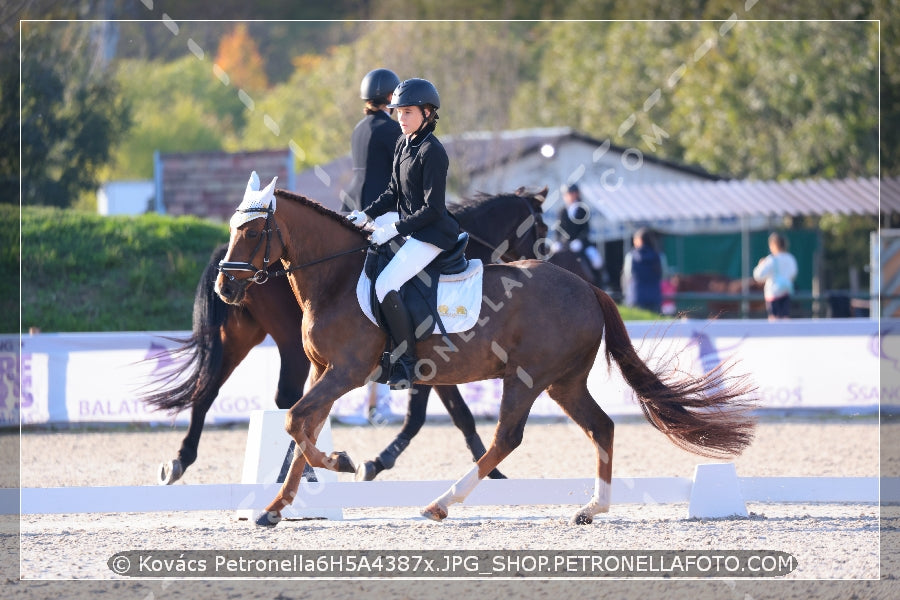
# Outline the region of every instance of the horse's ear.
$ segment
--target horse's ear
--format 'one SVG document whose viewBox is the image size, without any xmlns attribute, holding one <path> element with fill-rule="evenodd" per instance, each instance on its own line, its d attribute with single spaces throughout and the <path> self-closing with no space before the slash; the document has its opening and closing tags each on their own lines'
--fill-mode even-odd
<svg viewBox="0 0 900 600">
<path fill-rule="evenodd" d="M 275 207 L 275 198 L 274 193 L 275 185 L 277 181 L 277 175 L 266 187 L 265 189 L 260 192 L 260 196 L 262 199 L 271 198 L 270 206 L 274 211 Z"/>
<path fill-rule="evenodd" d="M 275 185 L 277 181 L 277 176 L 273 178 L 273 179 L 266 187 L 264 190 L 262 190 L 264 196 L 268 195 L 273 193 Z"/>
<path fill-rule="evenodd" d="M 521 186 L 516 189 L 514 193 L 515 195 L 520 197 L 524 195 L 525 195 L 526 190 L 525 186 Z"/>
<path fill-rule="evenodd" d="M 254 169 L 251 173 L 250 178 L 248 182 L 247 191 L 259 191 L 260 187 L 260 180 L 258 174 Z"/>
<path fill-rule="evenodd" d="M 538 202 L 542 203 L 546 199 L 549 189 L 546 185 L 534 195 L 534 197 Z"/>
</svg>

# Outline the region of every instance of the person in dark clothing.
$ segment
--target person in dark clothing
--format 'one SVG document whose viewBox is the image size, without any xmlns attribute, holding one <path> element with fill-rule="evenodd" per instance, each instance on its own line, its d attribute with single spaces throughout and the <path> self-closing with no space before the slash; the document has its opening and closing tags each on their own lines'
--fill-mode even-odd
<svg viewBox="0 0 900 600">
<path fill-rule="evenodd" d="M 406 241 L 375 281 L 375 292 L 392 338 L 400 355 L 393 364 L 389 384 L 398 388 L 409 387 L 415 378 L 416 348 L 414 325 L 398 291 L 403 284 L 419 272 L 443 251 L 453 247 L 459 234 L 459 225 L 447 210 L 445 196 L 449 159 L 443 146 L 433 134 L 436 124 L 440 99 L 435 86 L 427 80 L 414 78 L 401 82 L 394 91 L 390 108 L 396 108 L 403 136 L 397 141 L 393 157 L 393 167 L 390 184 L 365 211 L 354 210 L 346 217 L 361 228 L 372 218 L 376 227 L 370 239 L 376 244 L 384 244 L 399 235 Z"/>
<path fill-rule="evenodd" d="M 351 139 L 351 156 L 353 163 L 353 179 L 350 184 L 347 194 L 342 194 L 343 212 L 368 208 L 387 187 L 391 176 L 393 151 L 401 134 L 400 125 L 390 116 L 392 111 L 387 106 L 394 90 L 400 82 L 398 76 L 388 69 L 380 68 L 371 71 L 363 78 L 360 88 L 360 97 L 366 101 L 364 111 L 366 116 L 356 124 Z"/>
<path fill-rule="evenodd" d="M 622 276 L 622 286 L 625 296 L 625 305 L 634 306 L 658 313 L 661 311 L 662 297 L 661 284 L 663 271 L 661 256 L 656 248 L 652 232 L 645 228 L 639 228 L 633 236 L 633 248 L 625 257 Z"/>
<path fill-rule="evenodd" d="M 552 246 L 555 253 L 567 246 L 569 250 L 586 260 L 592 271 L 594 280 L 598 285 L 603 282 L 602 270 L 603 264 L 603 257 L 591 239 L 590 224 L 590 213 L 587 206 L 581 199 L 579 187 L 575 184 L 567 184 L 562 187 L 563 198 L 565 203 L 559 213 L 559 223 L 557 231 L 557 242 Z"/>
</svg>

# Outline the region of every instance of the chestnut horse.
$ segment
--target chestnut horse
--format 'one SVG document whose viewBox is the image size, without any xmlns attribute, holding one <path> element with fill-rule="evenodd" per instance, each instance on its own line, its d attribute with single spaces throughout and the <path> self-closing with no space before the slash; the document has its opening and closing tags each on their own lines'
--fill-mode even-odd
<svg viewBox="0 0 900 600">
<path fill-rule="evenodd" d="M 422 514 L 437 521 L 447 517 L 450 505 L 463 501 L 479 482 L 520 444 L 529 411 L 542 389 L 583 429 L 596 451 L 595 487 L 592 499 L 575 514 L 573 521 L 583 525 L 610 508 L 614 424 L 590 395 L 587 380 L 605 332 L 605 355 L 608 365 L 614 360 L 638 399 L 646 419 L 679 447 L 701 455 L 717 457 L 740 453 L 752 440 L 754 421 L 750 415 L 752 387 L 745 376 L 731 376 L 723 365 L 700 377 L 650 368 L 636 353 L 614 301 L 606 293 L 569 272 L 545 262 L 529 260 L 484 267 L 482 308 L 477 326 L 466 333 L 430 336 L 417 344 L 416 379 L 436 386 L 496 378 L 504 380 L 498 423 L 487 451 L 470 471 L 424 509 Z M 298 446 L 281 489 L 255 523 L 273 527 L 296 496 L 305 465 L 352 473 L 355 465 L 344 451 L 327 456 L 315 446 L 317 435 L 335 400 L 366 382 L 377 370 L 386 335 L 360 311 L 355 291 L 368 241 L 365 234 L 338 214 L 305 197 L 282 190 L 272 191 L 274 181 L 259 196 L 231 230 L 229 249 L 216 285 L 224 301 L 235 302 L 249 281 L 263 281 L 268 261 L 281 261 L 303 314 L 303 343 L 312 364 L 313 385 L 288 411 L 285 427 Z"/>
<path fill-rule="evenodd" d="M 252 349 L 270 334 L 277 347 L 281 363 L 275 399 L 276 407 L 289 409 L 303 393 L 310 366 L 300 335 L 302 318 L 286 277 L 273 277 L 267 285 L 249 287 L 240 306 L 225 304 L 213 290 L 220 263 L 228 247 L 223 244 L 213 252 L 197 286 L 194 302 L 192 330 L 190 338 L 173 340 L 181 344 L 170 353 L 176 358 L 171 369 L 160 374 L 153 386 L 157 388 L 141 399 L 159 410 L 178 412 L 190 406 L 190 420 L 187 431 L 175 458 L 161 464 L 158 471 L 158 483 L 171 484 L 180 479 L 188 467 L 195 462 L 205 418 L 224 383 Z M 536 248 L 546 236 L 547 228 L 542 219 L 542 204 L 548 188 L 533 192 L 520 188 L 514 192 L 491 195 L 480 194 L 450 206 L 450 210 L 471 237 L 465 255 L 487 262 L 510 261 L 535 257 Z M 361 465 L 360 478 L 371 479 L 390 467 L 424 423 L 431 386 L 417 384 L 410 394 L 409 406 L 403 426 L 397 436 L 379 457 Z M 438 386 L 436 391 L 456 427 L 461 431 L 475 461 L 484 454 L 485 449 L 475 427 L 475 421 L 456 386 Z M 490 477 L 503 478 L 502 474 L 494 469 Z"/>
</svg>

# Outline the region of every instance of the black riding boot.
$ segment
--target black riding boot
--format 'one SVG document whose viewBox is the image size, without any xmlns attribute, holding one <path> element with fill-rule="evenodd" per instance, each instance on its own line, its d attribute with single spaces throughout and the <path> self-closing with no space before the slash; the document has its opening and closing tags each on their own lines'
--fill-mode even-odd
<svg viewBox="0 0 900 600">
<path fill-rule="evenodd" d="M 380 304 L 381 311 L 391 336 L 396 347 L 391 357 L 392 363 L 390 377 L 387 383 L 394 389 L 406 389 L 410 387 L 415 378 L 416 352 L 416 342 L 414 328 L 411 317 L 397 290 L 391 290 Z"/>
</svg>

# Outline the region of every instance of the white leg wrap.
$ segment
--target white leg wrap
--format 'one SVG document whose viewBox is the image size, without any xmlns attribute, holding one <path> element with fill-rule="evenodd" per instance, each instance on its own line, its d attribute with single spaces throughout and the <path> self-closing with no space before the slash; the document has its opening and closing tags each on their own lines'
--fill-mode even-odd
<svg viewBox="0 0 900 600">
<path fill-rule="evenodd" d="M 476 464 L 468 473 L 452 485 L 450 489 L 436 500 L 438 504 L 446 508 L 453 504 L 461 502 L 467 497 L 480 481 L 478 474 L 478 467 Z"/>
<path fill-rule="evenodd" d="M 586 514 L 592 517 L 597 514 L 603 512 L 608 512 L 611 501 L 611 485 L 596 477 L 594 493 L 589 503 L 582 509 L 581 513 Z"/>
</svg>

